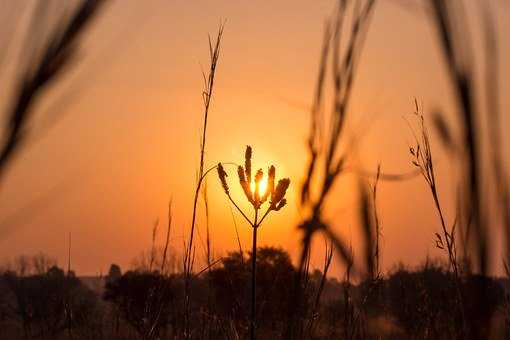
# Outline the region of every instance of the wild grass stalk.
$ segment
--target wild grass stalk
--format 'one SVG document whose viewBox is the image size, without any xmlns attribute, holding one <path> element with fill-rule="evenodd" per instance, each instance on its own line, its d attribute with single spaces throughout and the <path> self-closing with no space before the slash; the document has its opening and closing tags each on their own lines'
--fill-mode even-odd
<svg viewBox="0 0 510 340">
<path fill-rule="evenodd" d="M 408 148 L 412 157 L 412 163 L 420 172 L 429 187 L 440 222 L 442 230 L 442 235 L 436 232 L 436 246 L 440 249 L 445 250 L 448 256 L 450 270 L 452 270 L 454 275 L 454 282 L 457 299 L 457 309 L 456 327 L 457 335 L 461 337 L 466 335 L 466 322 L 464 314 L 464 300 L 461 289 L 461 278 L 459 272 L 459 265 L 457 259 L 457 250 L 455 234 L 456 220 L 451 227 L 447 226 L 438 193 L 433 156 L 428 131 L 426 127 L 423 114 L 419 107 L 417 100 L 414 101 L 415 107 L 414 115 L 418 122 L 418 127 L 419 131 L 416 131 L 411 127 L 415 142 L 415 146 Z"/>
<path fill-rule="evenodd" d="M 238 248 L 242 263 L 244 264 L 244 253 L 243 248 L 241 243 L 237 225 L 235 217 L 232 210 L 232 208 L 229 204 L 229 208 L 233 223 L 236 235 L 236 237 Z"/>
<path fill-rule="evenodd" d="M 214 261 L 211 246 L 210 224 L 209 215 L 209 205 L 208 190 L 207 181 L 205 181 L 203 186 L 202 193 L 204 205 L 205 214 L 206 222 L 205 220 L 206 232 L 205 257 L 205 261 L 208 273 L 207 280 L 207 313 L 203 313 L 203 330 L 201 338 L 205 338 L 205 334 L 207 334 L 207 331 L 211 329 L 211 323 L 212 307 L 213 303 L 212 298 L 213 293 L 212 292 L 211 272 Z"/>
<path fill-rule="evenodd" d="M 464 203 L 464 220 L 461 224 L 465 226 L 466 238 L 474 251 L 480 273 L 487 274 L 489 265 L 488 256 L 489 245 L 488 230 L 489 222 L 486 218 L 486 212 L 483 206 L 481 181 L 483 174 L 482 164 L 483 160 L 481 143 L 482 135 L 482 130 L 478 123 L 482 117 L 478 105 L 479 97 L 477 93 L 473 40 L 470 30 L 464 1 L 446 2 L 439 0 L 429 0 L 432 20 L 435 27 L 454 93 L 454 97 L 458 110 L 461 133 L 461 139 L 452 141 L 457 148 L 457 152 L 462 163 L 463 193 L 467 198 Z"/>
<path fill-rule="evenodd" d="M 377 230 L 374 225 L 373 210 L 370 193 L 366 184 L 362 180 L 360 184 L 360 202 L 359 211 L 361 223 L 360 223 L 364 244 L 364 254 L 365 266 L 370 280 L 374 280 L 376 271 L 377 261 L 376 256 L 377 246 L 375 242 Z"/>
<path fill-rule="evenodd" d="M 343 284 L 343 302 L 344 306 L 343 311 L 343 338 L 348 340 L 352 339 L 363 338 L 359 336 L 361 332 L 360 329 L 359 314 L 353 300 L 352 291 L 352 284 L 351 280 L 352 274 L 353 262 L 347 263 Z M 349 246 L 350 257 L 354 257 L 352 245 L 351 243 Z"/>
<path fill-rule="evenodd" d="M 310 250 L 312 239 L 317 232 L 323 232 L 333 243 L 341 259 L 350 267 L 352 259 L 344 241 L 335 234 L 324 220 L 322 214 L 324 206 L 334 184 L 343 171 L 349 154 L 349 149 L 342 153 L 339 150 L 340 141 L 345 139 L 344 125 L 349 113 L 349 105 L 356 70 L 375 4 L 374 0 L 360 1 L 354 1 L 341 0 L 332 21 L 326 25 L 314 100 L 311 112 L 311 123 L 308 144 L 309 161 L 301 191 L 301 205 L 308 214 L 298 228 L 302 231 L 301 251 L 298 264 L 298 271 L 294 285 L 294 298 L 291 303 L 289 320 L 286 337 L 290 339 L 295 338 L 295 330 L 299 329 L 296 312 L 300 305 L 300 282 L 306 257 Z M 325 125 L 324 100 L 327 77 L 331 73 L 332 80 L 333 96 L 328 130 Z M 349 29 L 347 42 L 342 47 L 341 40 L 342 34 L 344 29 Z M 350 13 L 351 21 L 345 20 Z M 319 176 L 318 171 L 324 172 Z M 318 185 L 313 184 L 318 181 Z"/>
<path fill-rule="evenodd" d="M 311 310 L 310 316 L 307 329 L 307 333 L 309 338 L 313 338 L 315 331 L 316 326 L 316 322 L 319 317 L 318 313 L 319 313 L 320 306 L 322 295 L 327 279 L 328 272 L 333 259 L 333 245 L 326 240 L 325 242 L 324 259 L 321 278 L 315 297 Z"/>
<path fill-rule="evenodd" d="M 187 250 L 185 254 L 185 271 L 188 276 L 191 273 L 193 264 L 190 256 L 192 252 L 194 237 L 198 199 L 204 178 L 205 172 L 204 166 L 206 145 L 207 127 L 210 103 L 212 99 L 216 69 L 220 54 L 221 38 L 222 38 L 224 26 L 220 25 L 214 45 L 209 37 L 210 66 L 208 75 L 203 74 L 204 80 L 204 89 L 202 93 L 204 104 L 204 111 L 202 133 L 200 147 L 200 162 L 197 183 L 194 196 L 192 217 L 189 240 L 188 241 Z"/>
<path fill-rule="evenodd" d="M 172 199 L 170 199 L 168 207 L 168 220 L 166 234 L 165 241 L 165 245 L 164 245 L 160 271 L 163 274 L 167 273 L 166 268 L 167 255 L 169 247 L 170 236 L 171 232 L 172 220 Z"/>
<path fill-rule="evenodd" d="M 504 257 L 506 262 L 510 264 L 510 208 L 510 185 L 507 172 L 503 160 L 501 132 L 502 121 L 501 120 L 500 97 L 499 93 L 500 87 L 500 76 L 499 50 L 497 42 L 498 36 L 495 28 L 497 24 L 496 17 L 492 14 L 490 4 L 488 3 L 479 6 L 482 17 L 484 37 L 485 65 L 484 89 L 487 106 L 487 112 L 486 117 L 489 134 L 491 148 L 490 153 L 493 170 L 497 200 L 499 203 L 499 211 L 501 215 L 501 222 L 503 226 L 503 232 L 505 236 L 506 250 Z"/>
<path fill-rule="evenodd" d="M 252 205 L 254 216 L 251 220 L 247 215 L 232 198 L 227 181 L 228 176 L 220 162 L 217 167 L 219 179 L 225 193 L 230 201 L 252 228 L 251 281 L 251 306 L 250 337 L 252 340 L 256 339 L 256 317 L 257 313 L 256 304 L 256 297 L 257 245 L 257 231 L 266 217 L 273 211 L 276 212 L 283 208 L 286 204 L 285 194 L 290 184 L 289 178 L 280 179 L 275 187 L 275 182 L 276 170 L 274 166 L 269 167 L 267 178 L 267 187 L 265 192 L 261 192 L 261 184 L 264 175 L 262 169 L 257 170 L 253 179 L 254 187 L 253 191 L 250 186 L 252 182 L 252 166 L 251 162 L 252 154 L 252 150 L 251 146 L 247 146 L 245 154 L 245 166 L 238 166 L 238 176 L 241 187 L 248 201 Z M 269 198 L 269 203 L 267 208 L 264 213 L 259 216 L 259 211 L 263 205 Z"/>
<path fill-rule="evenodd" d="M 443 130 L 450 136 L 449 147 L 454 150 L 460 165 L 460 195 L 463 199 L 460 216 L 461 234 L 463 238 L 466 261 L 475 265 L 474 270 L 484 276 L 490 274 L 491 237 L 498 227 L 502 225 L 502 234 L 505 238 L 506 262 L 510 256 L 510 214 L 508 207 L 510 200 L 510 190 L 503 163 L 500 132 L 501 126 L 499 102 L 499 69 L 498 49 L 495 22 L 488 3 L 479 4 L 478 13 L 481 17 L 482 28 L 481 43 L 485 63 L 477 62 L 477 42 L 471 31 L 470 22 L 466 2 L 462 1 L 449 2 L 438 0 L 428 0 L 433 25 L 436 31 L 452 89 L 456 106 L 459 136 L 452 134 L 448 125 L 444 124 Z M 470 297 L 470 303 L 483 305 L 489 288 L 485 281 L 477 287 Z M 479 321 L 469 325 L 469 335 L 475 338 L 487 337 L 486 331 Z M 487 178 L 492 178 L 495 187 L 492 193 L 486 182 Z M 497 210 L 492 213 L 488 202 L 497 202 L 493 207 Z M 478 77 L 478 71 L 483 71 L 483 78 Z M 490 168 L 486 163 L 491 161 Z M 487 123 L 485 127 L 483 121 Z"/>
<path fill-rule="evenodd" d="M 438 194 L 434 163 L 430 141 L 424 118 L 416 100 L 415 101 L 415 108 L 414 115 L 418 121 L 419 127 L 418 133 L 412 129 L 415 142 L 415 146 L 408 148 L 412 158 L 412 163 L 420 172 L 429 187 L 435 206 L 439 216 L 442 230 L 442 236 L 436 233 L 437 240 L 435 241 L 439 249 L 444 249 L 445 244 L 449 260 L 450 267 L 453 271 L 456 278 L 459 276 L 455 241 L 455 223 L 451 228 L 447 226 L 442 208 L 440 202 Z"/>
<path fill-rule="evenodd" d="M 381 167 L 379 164 L 377 170 L 375 180 L 372 186 L 372 204 L 373 216 L 375 227 L 375 246 L 374 259 L 375 269 L 374 271 L 377 278 L 378 278 L 382 275 L 381 266 L 380 238 L 382 234 L 379 217 L 377 206 L 377 200 L 378 186 L 381 174 Z"/>
<path fill-rule="evenodd" d="M 225 25 L 221 24 L 218 31 L 214 44 L 209 36 L 209 49 L 210 65 L 208 74 L 203 73 L 204 81 L 204 89 L 202 93 L 204 107 L 204 111 L 202 131 L 200 146 L 200 160 L 197 183 L 195 189 L 193 204 L 192 216 L 190 229 L 190 233 L 184 254 L 184 274 L 185 278 L 184 291 L 184 337 L 189 339 L 190 321 L 190 298 L 189 294 L 190 282 L 192 274 L 194 261 L 194 238 L 196 223 L 197 207 L 199 195 L 206 172 L 204 168 L 208 119 L 210 106 L 213 94 L 216 70 L 219 59 L 221 42 L 224 26 Z"/>
<path fill-rule="evenodd" d="M 157 273 L 157 269 L 153 272 L 152 268 L 157 256 L 156 250 L 156 241 L 157 229 L 159 224 L 157 221 L 154 225 L 152 233 L 152 237 L 151 258 L 149 268 L 149 273 L 156 273 L 160 279 L 159 279 L 151 292 L 149 297 L 146 301 L 146 306 L 145 311 L 148 324 L 147 329 L 144 334 L 144 339 L 153 339 L 158 337 L 161 331 L 161 327 L 160 322 L 163 317 L 165 307 L 167 302 L 165 300 L 169 298 L 168 293 L 170 289 L 170 271 L 166 268 L 172 223 L 172 200 L 170 200 L 168 208 L 168 221 L 166 231 L 165 242 L 162 254 L 161 255 L 161 264 L 159 269 L 159 273 Z"/>
<path fill-rule="evenodd" d="M 360 57 L 363 41 L 367 32 L 375 1 L 358 2 L 357 5 L 350 6 L 349 1 L 340 1 L 333 23 L 327 26 L 326 31 L 314 104 L 312 110 L 312 120 L 308 145 L 310 157 L 307 174 L 302 188 L 301 199 L 301 205 L 307 209 L 310 214 L 303 222 L 300 227 L 304 234 L 299 268 L 302 266 L 313 235 L 318 231 L 322 231 L 331 238 L 344 261 L 350 263 L 351 259 L 343 241 L 334 235 L 327 224 L 322 220 L 322 209 L 333 185 L 342 171 L 346 162 L 347 154 L 338 154 L 337 149 L 343 134 L 343 127 L 348 114 L 349 103 L 355 71 Z M 323 95 L 328 64 L 327 59 L 331 55 L 334 96 L 332 107 L 330 133 L 326 135 L 325 130 L 323 112 Z M 344 54 L 340 53 L 340 39 L 344 23 L 344 18 L 352 6 L 352 23 L 349 39 Z M 313 182 L 319 169 L 323 169 L 322 179 L 317 188 L 317 197 L 312 197 L 311 188 Z M 319 166 L 320 161 L 325 162 Z"/>
<path fill-rule="evenodd" d="M 149 256 L 149 272 L 152 272 L 153 266 L 156 259 L 157 253 L 156 245 L 157 237 L 158 230 L 159 220 L 155 220 L 152 230 L 151 244 L 151 248 Z"/>
<path fill-rule="evenodd" d="M 204 184 L 202 192 L 203 196 L 205 216 L 206 218 L 205 224 L 206 228 L 206 238 L 205 251 L 206 263 L 209 268 L 211 267 L 211 263 L 212 263 L 214 259 L 213 258 L 211 240 L 210 228 L 209 211 L 209 203 L 207 185 L 207 181 L 205 181 Z"/>
<path fill-rule="evenodd" d="M 0 180 L 3 178 L 7 165 L 33 130 L 29 125 L 38 101 L 63 73 L 69 69 L 77 54 L 77 44 L 86 29 L 97 15 L 102 7 L 107 1 L 99 0 L 91 0 L 89 1 L 81 1 L 75 9 L 64 11 L 60 18 L 58 18 L 56 27 L 52 28 L 48 36 L 35 39 L 40 33 L 40 24 L 44 24 L 44 12 L 47 8 L 47 4 L 43 2 L 38 3 L 31 22 L 32 31 L 27 38 L 23 57 L 28 59 L 25 64 L 20 65 L 19 77 L 16 81 L 16 90 L 11 104 L 7 112 L 7 122 L 0 147 Z"/>
</svg>

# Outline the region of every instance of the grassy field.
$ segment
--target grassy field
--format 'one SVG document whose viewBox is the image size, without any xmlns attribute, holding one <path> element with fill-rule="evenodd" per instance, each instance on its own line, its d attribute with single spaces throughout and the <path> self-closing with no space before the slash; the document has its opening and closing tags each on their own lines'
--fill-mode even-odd
<svg viewBox="0 0 510 340">
<path fill-rule="evenodd" d="M 79 277 L 72 271 L 70 235 L 68 268 L 60 268 L 55 260 L 43 254 L 17 256 L 3 265 L 0 271 L 0 339 L 422 339 L 509 339 L 510 331 L 510 191 L 504 154 L 506 148 L 500 103 L 500 77 L 496 31 L 489 5 L 470 12 L 462 1 L 422 0 L 452 92 L 447 94 L 455 106 L 455 123 L 446 120 L 445 111 L 426 112 L 417 98 L 408 106 L 412 114 L 406 117 L 413 140 L 408 150 L 396 151 L 408 156 L 413 172 L 402 174 L 385 173 L 381 165 L 372 170 L 351 167 L 359 142 L 347 125 L 352 114 L 351 103 L 358 67 L 378 2 L 374 0 L 340 0 L 325 26 L 316 79 L 300 182 L 293 183 L 278 164 L 267 164 L 267 170 L 252 167 L 257 155 L 257 145 L 251 145 L 231 163 L 208 158 L 208 126 L 215 118 L 212 106 L 225 38 L 224 29 L 229 23 L 222 21 L 215 36 L 208 38 L 209 64 L 203 72 L 203 108 L 199 136 L 198 169 L 184 180 L 194 184 L 191 218 L 180 250 L 171 245 L 174 212 L 171 200 L 162 245 L 157 242 L 161 226 L 156 222 L 152 231 L 152 245 L 125 270 L 113 263 L 106 275 Z M 3 137 L 0 146 L 0 181 L 32 135 L 38 133 L 32 122 L 36 106 L 61 75 L 72 68 L 78 43 L 106 1 L 83 1 L 65 13 L 42 45 L 27 39 L 27 61 L 19 70 L 19 82 L 14 86 L 12 102 L 5 114 Z M 389 271 L 382 268 L 384 220 L 379 215 L 378 185 L 384 181 L 405 181 L 411 178 L 421 178 L 420 185 L 426 187 L 438 228 L 429 238 L 442 255 L 441 259 L 425 258 L 417 268 L 398 263 Z M 336 231 L 325 211 L 336 203 L 331 196 L 341 177 L 353 172 L 356 178 L 356 229 L 361 239 L 356 246 Z M 212 248 L 208 182 L 217 181 L 223 191 L 221 204 L 231 207 L 238 248 L 217 257 Z M 260 246 L 257 242 L 264 229 L 260 227 L 289 207 L 290 203 L 299 207 L 299 221 L 293 234 L 299 243 L 295 262 L 286 250 L 277 246 Z M 452 163 L 451 186 L 456 188 L 454 211 L 446 211 L 437 176 L 435 138 Z M 494 235 L 505 241 L 496 272 L 492 260 Z M 471 16 L 477 17 L 482 41 L 476 44 L 467 32 L 473 27 Z M 237 228 L 250 228 L 250 248 L 243 249 Z M 318 250 L 324 254 L 320 269 L 311 269 L 311 253 Z M 330 272 L 333 261 L 342 265 L 342 275 L 336 277 Z M 297 202 L 289 202 L 289 187 L 297 192 Z M 33 30 L 44 12 L 35 12 Z M 197 236 L 200 223 L 206 234 Z M 490 276 L 495 272 L 506 273 L 503 277 Z M 242 198 L 231 194 L 238 189 Z M 314 241 L 323 237 L 323 246 Z"/>
</svg>

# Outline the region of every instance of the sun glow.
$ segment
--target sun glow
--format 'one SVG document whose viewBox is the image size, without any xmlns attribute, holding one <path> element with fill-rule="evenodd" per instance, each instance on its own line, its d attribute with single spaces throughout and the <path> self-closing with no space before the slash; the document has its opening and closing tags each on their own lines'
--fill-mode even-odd
<svg viewBox="0 0 510 340">
<path fill-rule="evenodd" d="M 260 182 L 259 191 L 260 196 L 264 195 L 266 192 L 268 184 L 268 178 L 264 176 Z M 255 183 L 253 179 L 250 184 L 250 189 L 252 193 L 255 193 Z"/>
</svg>

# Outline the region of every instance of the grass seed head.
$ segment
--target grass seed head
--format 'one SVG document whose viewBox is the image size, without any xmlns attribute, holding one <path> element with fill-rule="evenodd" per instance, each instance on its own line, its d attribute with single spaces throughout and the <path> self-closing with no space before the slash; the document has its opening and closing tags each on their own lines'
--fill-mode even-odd
<svg viewBox="0 0 510 340">
<path fill-rule="evenodd" d="M 266 190 L 262 198 L 261 199 L 261 203 L 263 203 L 268 199 L 269 195 L 271 195 L 274 190 L 275 170 L 275 168 L 272 164 L 271 166 L 268 170 L 268 182 Z"/>
<path fill-rule="evenodd" d="M 248 145 L 246 148 L 245 155 L 245 163 L 246 181 L 249 183 L 247 184 L 251 183 L 251 166 L 252 150 L 251 146 Z"/>
<path fill-rule="evenodd" d="M 274 210 L 277 211 L 278 211 L 285 206 L 287 201 L 286 200 L 284 197 L 278 204 Z"/>
<path fill-rule="evenodd" d="M 250 184 L 246 179 L 245 175 L 245 171 L 243 167 L 239 165 L 238 169 L 238 173 L 240 184 L 246 196 L 250 203 L 253 203 L 253 198 L 252 193 L 250 189 Z"/>
<path fill-rule="evenodd" d="M 223 188 L 226 194 L 229 195 L 229 188 L 226 179 L 227 175 L 228 176 L 223 167 L 221 163 L 218 163 L 218 165 L 217 169 L 219 178 L 221 182 Z"/>
<path fill-rule="evenodd" d="M 283 199 L 290 184 L 290 179 L 286 178 L 279 180 L 275 190 L 274 191 L 271 196 L 271 205 L 275 210 L 278 205 L 279 202 Z"/>
<path fill-rule="evenodd" d="M 259 169 L 256 174 L 255 177 L 254 181 L 255 181 L 254 200 L 254 205 L 256 209 L 260 208 L 261 203 L 260 190 L 260 183 L 263 177 L 263 173 L 262 169 Z"/>
<path fill-rule="evenodd" d="M 272 164 L 268 170 L 267 186 L 265 191 L 261 194 L 261 187 L 264 176 L 262 169 L 258 169 L 254 175 L 253 180 L 254 184 L 254 188 L 251 187 L 251 166 L 252 148 L 247 146 L 245 154 L 245 166 L 238 166 L 237 171 L 240 184 L 247 199 L 256 211 L 270 198 L 269 206 L 264 216 L 264 217 L 271 211 L 277 211 L 284 207 L 287 202 L 285 198 L 286 192 L 290 184 L 290 179 L 286 178 L 279 180 L 277 185 L 275 186 L 276 169 Z M 220 162 L 218 165 L 218 174 L 225 192 L 229 195 L 229 189 L 226 180 L 227 175 Z M 246 217 L 243 212 L 244 217 Z"/>
</svg>

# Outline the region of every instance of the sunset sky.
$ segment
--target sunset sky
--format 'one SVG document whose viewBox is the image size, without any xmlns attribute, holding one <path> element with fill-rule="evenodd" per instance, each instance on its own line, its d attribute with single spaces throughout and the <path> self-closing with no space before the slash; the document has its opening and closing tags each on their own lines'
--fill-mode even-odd
<svg viewBox="0 0 510 340">
<path fill-rule="evenodd" d="M 254 147 L 254 169 L 277 166 L 277 178 L 291 177 L 287 206 L 280 213 L 269 216 L 259 233 L 259 244 L 282 246 L 294 256 L 298 253 L 299 237 L 296 227 L 300 220 L 297 198 L 307 159 L 306 140 L 325 20 L 331 14 L 335 4 L 334 0 L 236 1 L 223 0 L 171 1 L 146 1 L 126 0 L 109 3 L 85 37 L 76 66 L 41 103 L 34 126 L 52 128 L 39 134 L 18 154 L 0 185 L 0 260 L 41 251 L 67 264 L 67 234 L 72 233 L 72 266 L 81 275 L 105 273 L 112 262 L 126 269 L 140 252 L 150 247 L 152 227 L 156 219 L 160 220 L 162 242 L 169 200 L 173 202 L 172 247 L 180 255 L 190 225 L 193 194 L 199 162 L 199 145 L 203 111 L 201 94 L 203 87 L 202 70 L 208 67 L 208 34 L 215 36 L 220 22 L 226 21 L 207 134 L 206 168 L 221 162 L 242 162 L 246 145 Z M 423 104 L 425 115 L 441 108 L 453 122 L 455 115 L 444 65 L 429 18 L 419 1 L 387 0 L 378 2 L 355 80 L 352 107 L 353 119 L 348 122 L 348 132 L 363 138 L 353 168 L 375 171 L 379 162 L 384 173 L 405 173 L 412 170 L 408 149 L 413 140 L 405 119 L 413 110 L 414 97 Z M 407 182 L 381 182 L 378 205 L 383 233 L 383 267 L 388 270 L 400 261 L 412 265 L 422 263 L 427 256 L 439 257 L 442 253 L 435 248 L 434 234 L 440 227 L 430 194 L 422 178 L 417 177 Z M 214 252 L 217 257 L 238 247 L 228 202 L 213 171 L 207 182 L 211 212 L 210 222 Z M 326 214 L 338 233 L 350 238 L 355 252 L 359 243 L 356 231 L 357 198 L 354 178 L 351 173 L 337 183 Z M 509 60 L 510 6 L 502 1 L 492 1 L 499 35 L 501 94 L 509 94 L 510 67 L 504 61 Z M 433 141 L 441 197 L 448 221 L 453 221 L 455 171 L 439 144 Z M 243 244 L 248 249 L 251 231 L 238 215 L 234 214 Z M 313 261 L 315 267 L 322 264 L 323 240 L 317 239 Z M 9 76 L 3 73 L 0 97 L 5 101 Z M 510 108 L 509 96 L 501 96 L 502 113 Z M 235 169 L 228 168 L 231 186 L 237 186 Z M 199 219 L 200 238 L 204 237 L 204 217 L 202 209 Z M 203 249 L 199 241 L 196 254 L 203 257 Z M 507 136 L 504 155 L 510 156 Z M 341 267 L 336 265 L 333 274 L 341 275 Z M 23 9 L 28 15 L 32 0 Z M 503 126 L 510 126 L 506 116 Z"/>
</svg>

